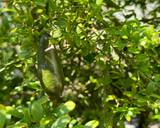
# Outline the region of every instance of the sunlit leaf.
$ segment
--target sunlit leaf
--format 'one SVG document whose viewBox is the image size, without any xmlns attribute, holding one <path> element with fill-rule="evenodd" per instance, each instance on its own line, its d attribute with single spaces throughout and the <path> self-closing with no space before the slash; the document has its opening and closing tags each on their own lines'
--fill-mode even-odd
<svg viewBox="0 0 160 128">
<path fill-rule="evenodd" d="M 78 24 L 76 30 L 77 34 L 80 34 L 83 30 L 84 29 L 82 24 L 80 24 L 82 23 Z"/>
<path fill-rule="evenodd" d="M 61 37 L 62 33 L 61 33 L 60 29 L 57 29 L 53 31 L 53 35 L 52 36 L 53 38 L 57 38 Z"/>
<path fill-rule="evenodd" d="M 128 122 L 132 121 L 131 120 L 131 116 L 128 114 L 126 114 L 125 117 Z"/>
<path fill-rule="evenodd" d="M 96 4 L 99 5 L 101 5 L 103 2 L 103 0 L 96 0 Z"/>
<path fill-rule="evenodd" d="M 17 12 L 13 9 L 9 8 L 2 8 L 1 7 L 0 12 L 4 13 L 5 12 Z"/>
<path fill-rule="evenodd" d="M 15 108 L 10 106 L 6 106 L 6 111 L 7 113 L 12 115 L 13 116 L 18 118 L 22 118 L 22 113 L 21 113 Z"/>
<path fill-rule="evenodd" d="M 74 110 L 74 109 L 76 105 L 73 101 L 67 101 L 66 103 L 62 104 L 58 107 L 58 113 L 56 114 L 61 115 L 62 115 L 66 114 L 71 111 Z"/>
<path fill-rule="evenodd" d="M 153 119 L 160 120 L 160 114 L 157 114 L 155 115 L 152 116 Z"/>
<path fill-rule="evenodd" d="M 51 119 L 49 119 L 45 117 L 46 118 L 42 118 L 40 122 L 41 127 L 42 126 L 45 126 L 51 122 Z"/>
<path fill-rule="evenodd" d="M 93 121 L 90 121 L 85 124 L 85 128 L 97 128 L 99 124 L 99 121 L 95 120 L 91 120 Z"/>
<path fill-rule="evenodd" d="M 71 120 L 69 124 L 69 128 L 73 128 L 74 126 L 77 122 L 78 121 L 74 119 L 72 120 Z"/>
<path fill-rule="evenodd" d="M 108 97 L 107 95 L 106 102 L 107 102 L 111 100 L 115 100 L 116 98 L 116 96 L 114 95 L 109 95 Z"/>
</svg>

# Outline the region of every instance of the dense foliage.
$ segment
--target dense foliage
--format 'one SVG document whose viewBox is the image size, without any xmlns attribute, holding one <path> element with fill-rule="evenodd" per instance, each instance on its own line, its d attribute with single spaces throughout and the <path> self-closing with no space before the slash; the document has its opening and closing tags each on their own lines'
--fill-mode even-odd
<svg viewBox="0 0 160 128">
<path fill-rule="evenodd" d="M 38 0 L 12 0 L 1 3 L 0 16 L 0 106 L 0 128 L 6 127 L 9 128 L 25 128 L 29 127 L 46 128 L 50 127 L 53 128 L 94 128 L 98 127 L 103 128 L 124 127 L 124 121 L 130 122 L 132 118 L 139 116 L 139 122 L 142 127 L 146 128 L 150 122 L 155 122 L 160 120 L 160 60 L 160 40 L 159 36 L 160 32 L 160 28 L 159 24 L 160 20 L 160 4 L 158 0 L 135 0 L 134 2 L 130 0 Z M 37 47 L 42 30 L 50 33 L 49 43 L 55 45 L 58 50 L 58 54 L 62 63 L 64 75 L 64 87 L 62 103 L 57 107 L 47 96 L 41 86 L 37 74 Z"/>
</svg>

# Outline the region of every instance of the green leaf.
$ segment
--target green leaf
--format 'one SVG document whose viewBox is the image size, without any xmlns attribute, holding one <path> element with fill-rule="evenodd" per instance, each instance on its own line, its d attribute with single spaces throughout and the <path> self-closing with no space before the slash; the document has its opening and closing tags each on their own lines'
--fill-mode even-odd
<svg viewBox="0 0 160 128">
<path fill-rule="evenodd" d="M 62 116 L 55 121 L 52 125 L 51 128 L 65 128 L 69 122 L 70 122 L 71 118 L 69 115 L 66 115 Z"/>
<path fill-rule="evenodd" d="M 76 105 L 73 101 L 67 101 L 66 103 L 62 104 L 58 107 L 58 113 L 57 114 L 58 116 L 66 114 L 71 111 L 74 110 L 74 109 Z"/>
<path fill-rule="evenodd" d="M 43 107 L 42 106 L 38 101 L 34 101 L 32 105 L 31 106 L 31 114 L 33 122 L 39 122 L 43 116 L 44 112 L 43 114 Z"/>
<path fill-rule="evenodd" d="M 22 116 L 22 112 L 21 114 L 16 108 L 10 106 L 6 106 L 6 112 L 11 115 L 18 118 L 22 118 L 23 114 Z"/>
<path fill-rule="evenodd" d="M 28 128 L 28 124 L 27 123 L 23 123 L 19 122 L 13 125 L 7 126 L 7 128 Z"/>
<path fill-rule="evenodd" d="M 0 11 L 1 13 L 8 12 L 17 12 L 13 9 L 9 8 L 1 8 Z"/>
<path fill-rule="evenodd" d="M 152 116 L 152 119 L 160 120 L 160 113 L 157 114 Z"/>
<path fill-rule="evenodd" d="M 72 101 L 68 101 L 63 105 L 67 107 L 66 108 L 70 111 L 71 111 L 75 108 L 76 104 Z"/>
<path fill-rule="evenodd" d="M 98 6 L 102 4 L 103 2 L 103 0 L 96 0 L 96 3 Z"/>
<path fill-rule="evenodd" d="M 26 123 L 30 123 L 31 119 L 31 115 L 29 109 L 30 108 L 23 108 L 23 112 L 24 116 L 23 115 L 22 121 Z"/>
<path fill-rule="evenodd" d="M 37 102 L 40 102 L 38 103 L 43 104 L 47 102 L 48 100 L 48 96 L 44 96 L 40 98 L 40 100 L 39 98 Z"/>
<path fill-rule="evenodd" d="M 47 125 L 51 122 L 51 119 L 46 117 L 44 118 L 42 118 L 40 122 L 41 127 L 42 126 L 46 126 Z"/>
<path fill-rule="evenodd" d="M 87 126 L 84 128 L 94 128 L 98 127 L 99 123 L 100 122 L 96 120 L 92 120 L 88 122 L 84 125 Z"/>
<path fill-rule="evenodd" d="M 147 86 L 146 88 L 146 92 L 149 94 L 151 94 L 158 89 L 157 88 L 158 83 L 153 81 L 150 81 Z"/>
<path fill-rule="evenodd" d="M 157 83 L 158 82 L 160 81 L 160 74 L 155 74 L 154 79 Z"/>
<path fill-rule="evenodd" d="M 116 99 L 116 96 L 114 95 L 108 95 L 108 97 L 106 97 L 106 102 L 111 101 Z"/>
<path fill-rule="evenodd" d="M 36 89 L 35 90 L 39 87 L 39 81 L 34 81 L 36 82 L 29 82 L 28 86 L 26 86 L 32 89 Z"/>
<path fill-rule="evenodd" d="M 125 117 L 128 122 L 132 121 L 131 120 L 131 116 L 128 114 L 126 114 Z"/>
<path fill-rule="evenodd" d="M 72 128 L 84 128 L 86 127 L 81 124 L 77 124 L 77 125 Z"/>
<path fill-rule="evenodd" d="M 73 127 L 77 122 L 78 121 L 74 119 L 72 120 L 71 120 L 68 126 L 69 128 L 73 128 Z"/>
<path fill-rule="evenodd" d="M 79 23 L 81 24 L 78 24 L 76 30 L 77 34 L 81 34 L 84 27 L 83 24 Z"/>
<path fill-rule="evenodd" d="M 6 122 L 6 118 L 4 114 L 0 112 L 0 128 L 4 128 L 5 122 Z"/>
<path fill-rule="evenodd" d="M 57 38 L 61 37 L 62 33 L 61 33 L 60 29 L 55 29 L 57 30 L 53 31 L 53 35 L 52 36 L 53 38 Z"/>
</svg>

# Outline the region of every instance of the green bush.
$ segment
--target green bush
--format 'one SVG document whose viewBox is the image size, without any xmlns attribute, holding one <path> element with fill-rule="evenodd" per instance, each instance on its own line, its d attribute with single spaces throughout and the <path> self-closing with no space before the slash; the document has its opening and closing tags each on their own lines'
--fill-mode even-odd
<svg viewBox="0 0 160 128">
<path fill-rule="evenodd" d="M 144 11 L 148 5 L 147 1 L 138 0 L 134 2 L 129 0 L 125 1 L 112 0 L 108 1 L 98 0 L 36 0 L 32 1 L 28 0 L 11 0 L 7 3 L 6 8 L 0 8 L 0 82 L 0 128 L 6 127 L 9 128 L 15 127 L 24 128 L 30 127 L 45 128 L 51 127 L 52 128 L 94 128 L 98 127 L 103 128 L 120 127 L 124 127 L 124 121 L 131 121 L 132 118 L 138 116 L 143 120 L 143 127 L 147 127 L 150 122 L 160 121 L 160 95 L 159 97 L 160 89 L 159 85 L 160 81 L 160 75 L 159 71 L 160 65 L 159 57 L 160 37 L 159 39 L 160 30 L 158 24 L 160 19 L 155 15 L 159 12 L 158 5 L 148 14 L 155 18 L 148 19 L 136 17 L 136 13 L 132 9 L 129 14 L 125 13 L 125 7 L 130 6 L 133 4 L 139 6 Z M 44 31 L 50 33 L 49 44 L 56 46 L 63 67 L 64 77 L 64 88 L 62 100 L 58 106 L 51 101 L 45 93 L 40 84 L 37 73 L 37 52 L 40 36 Z"/>
</svg>

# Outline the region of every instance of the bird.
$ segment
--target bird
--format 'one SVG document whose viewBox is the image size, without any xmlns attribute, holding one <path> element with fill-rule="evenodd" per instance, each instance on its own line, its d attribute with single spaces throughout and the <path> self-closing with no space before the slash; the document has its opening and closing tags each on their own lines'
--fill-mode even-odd
<svg viewBox="0 0 160 128">
<path fill-rule="evenodd" d="M 54 45 L 49 46 L 49 39 L 50 35 L 46 32 L 44 32 L 40 37 L 38 45 L 38 52 L 37 50 L 38 58 L 38 75 L 40 83 L 43 89 L 47 94 L 52 101 L 57 104 L 60 100 L 62 96 L 63 88 L 64 87 L 63 82 L 64 77 L 63 72 L 62 64 L 61 63 L 60 58 L 57 53 L 57 50 Z"/>
</svg>

